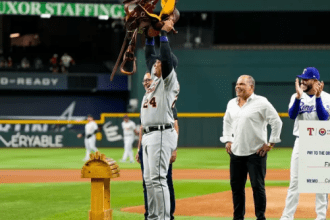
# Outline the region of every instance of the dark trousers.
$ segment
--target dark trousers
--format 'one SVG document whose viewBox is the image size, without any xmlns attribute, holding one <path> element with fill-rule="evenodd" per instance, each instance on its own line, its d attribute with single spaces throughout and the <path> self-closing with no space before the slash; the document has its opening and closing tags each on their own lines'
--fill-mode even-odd
<svg viewBox="0 0 330 220">
<path fill-rule="evenodd" d="M 234 216 L 233 220 L 244 220 L 245 210 L 245 186 L 247 178 L 247 174 L 249 173 L 251 185 L 253 190 L 254 203 L 255 207 L 255 214 L 258 220 L 265 220 L 266 200 L 265 186 L 266 166 L 267 154 L 264 158 L 256 154 L 245 156 L 236 156 L 230 153 L 230 182 L 232 190 L 234 210 Z"/>
<path fill-rule="evenodd" d="M 175 205 L 175 197 L 173 184 L 172 173 L 172 164 L 170 164 L 167 176 L 167 182 L 169 190 L 170 196 L 170 210 L 171 220 L 174 220 Z M 145 212 L 144 217 L 145 215 L 145 220 L 147 220 L 148 214 L 148 205 L 147 192 L 144 177 L 143 180 L 143 188 L 144 196 L 145 208 Z M 138 153 L 139 153 L 140 162 L 142 173 L 142 178 L 143 176 L 143 170 L 144 172 L 143 164 L 143 160 L 142 145 L 141 147 Z"/>
</svg>

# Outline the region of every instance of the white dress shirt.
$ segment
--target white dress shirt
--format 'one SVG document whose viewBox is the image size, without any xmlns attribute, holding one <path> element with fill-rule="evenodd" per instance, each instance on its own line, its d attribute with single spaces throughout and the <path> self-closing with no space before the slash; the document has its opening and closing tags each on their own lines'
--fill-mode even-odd
<svg viewBox="0 0 330 220">
<path fill-rule="evenodd" d="M 253 93 L 247 100 L 247 101 L 241 108 L 238 104 L 238 99 L 236 98 L 229 101 L 223 121 L 223 135 L 219 140 L 224 143 L 232 141 L 231 150 L 234 155 L 241 156 L 247 156 L 256 153 L 258 149 L 262 147 L 263 144 L 267 143 L 267 124 L 270 124 L 271 128 L 271 133 L 269 141 L 271 143 L 277 143 L 281 142 L 280 137 L 282 122 L 277 112 L 270 102 L 266 98 Z"/>
</svg>

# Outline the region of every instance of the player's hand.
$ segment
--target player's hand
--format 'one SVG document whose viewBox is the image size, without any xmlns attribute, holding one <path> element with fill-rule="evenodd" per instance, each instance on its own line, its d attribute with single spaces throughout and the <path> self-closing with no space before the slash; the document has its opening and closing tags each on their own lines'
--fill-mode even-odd
<svg viewBox="0 0 330 220">
<path fill-rule="evenodd" d="M 299 86 L 299 80 L 300 79 L 296 78 L 295 85 L 296 92 L 297 94 L 296 98 L 299 99 L 301 99 L 301 97 L 303 93 L 303 89 L 302 89 L 300 84 Z"/>
<path fill-rule="evenodd" d="M 166 20 L 165 22 L 164 20 L 164 25 L 161 30 L 163 30 L 167 32 L 169 32 L 174 28 L 174 24 L 172 20 Z"/>
<path fill-rule="evenodd" d="M 232 142 L 227 142 L 225 146 L 226 150 L 226 151 L 228 154 L 232 154 L 231 148 Z"/>
<path fill-rule="evenodd" d="M 82 136 L 82 134 L 78 134 L 77 137 L 77 138 L 81 138 Z"/>
<path fill-rule="evenodd" d="M 322 81 L 323 82 L 316 81 L 313 85 L 313 90 L 314 88 L 315 92 L 316 97 L 320 98 L 319 97 L 321 96 L 321 92 L 323 91 L 324 86 L 324 82 Z"/>
<path fill-rule="evenodd" d="M 172 155 L 170 159 L 170 163 L 174 163 L 176 161 L 177 155 L 177 150 L 176 150 L 172 152 Z"/>
<path fill-rule="evenodd" d="M 268 144 L 263 144 L 263 146 L 259 149 L 257 150 L 257 154 L 262 157 L 263 157 L 265 156 L 267 152 L 271 150 L 275 144 L 274 143 L 270 143 Z"/>
<path fill-rule="evenodd" d="M 136 155 L 135 158 L 138 163 L 141 163 L 140 158 L 139 158 L 139 153 L 137 152 L 137 153 Z M 139 150 L 138 150 L 139 151 Z"/>
</svg>

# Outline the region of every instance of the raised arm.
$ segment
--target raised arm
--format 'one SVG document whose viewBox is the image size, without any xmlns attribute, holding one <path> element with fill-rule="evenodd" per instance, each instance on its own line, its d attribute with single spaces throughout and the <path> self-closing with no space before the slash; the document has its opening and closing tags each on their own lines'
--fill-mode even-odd
<svg viewBox="0 0 330 220">
<path fill-rule="evenodd" d="M 324 82 L 323 81 L 320 83 L 318 82 L 314 84 L 316 91 L 316 110 L 319 120 L 328 120 L 329 118 L 329 114 L 327 110 L 326 110 L 322 99 L 321 98 L 321 94 L 323 90 L 324 86 Z M 327 100 L 325 100 L 323 101 L 327 102 Z"/>
<path fill-rule="evenodd" d="M 139 137 L 137 147 L 137 153 L 135 157 L 138 163 L 140 163 L 139 153 L 140 147 L 141 149 L 141 144 L 143 133 L 143 127 L 141 124 L 139 131 Z"/>
<path fill-rule="evenodd" d="M 328 120 L 329 118 L 329 114 L 327 110 L 325 108 L 322 101 L 321 97 L 317 97 L 316 100 L 316 110 L 319 120 Z"/>
<path fill-rule="evenodd" d="M 292 96 L 289 106 L 289 110 L 288 113 L 290 118 L 294 120 L 295 120 L 298 115 L 301 101 L 302 100 L 297 98 L 294 96 L 296 95 Z"/>
<path fill-rule="evenodd" d="M 155 42 L 154 38 L 147 38 L 146 41 L 145 54 L 145 58 L 148 71 L 151 72 L 152 67 L 156 60 Z"/>
<path fill-rule="evenodd" d="M 295 120 L 298 115 L 300 106 L 301 98 L 303 91 L 300 85 L 299 84 L 299 80 L 297 77 L 295 83 L 296 95 L 293 95 L 291 98 L 289 106 L 289 110 L 288 112 L 291 119 Z"/>
<path fill-rule="evenodd" d="M 167 32 L 171 31 L 173 27 L 173 21 L 169 20 L 167 20 L 161 31 L 160 42 L 160 51 L 162 67 L 162 76 L 164 80 L 171 72 L 173 68 L 173 65 L 172 54 L 168 39 L 167 34 Z"/>
</svg>

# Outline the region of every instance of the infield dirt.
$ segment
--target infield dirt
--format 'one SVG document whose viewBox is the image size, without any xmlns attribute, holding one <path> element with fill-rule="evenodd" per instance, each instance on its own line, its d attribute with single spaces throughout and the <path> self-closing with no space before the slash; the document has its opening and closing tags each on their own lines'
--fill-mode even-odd
<svg viewBox="0 0 330 220">
<path fill-rule="evenodd" d="M 0 170 L 0 183 L 31 183 L 35 182 L 39 183 L 46 182 L 68 182 L 91 181 L 88 179 L 81 179 L 81 170 Z M 195 169 L 187 169 L 179 170 L 175 169 L 173 172 L 173 180 L 205 179 L 214 180 L 229 179 L 229 170 Z M 127 181 L 142 180 L 142 175 L 141 170 L 137 169 L 124 169 L 120 171 L 120 178 L 116 178 L 111 181 Z M 290 176 L 289 170 L 267 170 L 266 180 L 289 180 Z"/>
<path fill-rule="evenodd" d="M 188 216 L 200 216 L 231 217 L 233 212 L 231 191 L 227 191 L 218 193 L 176 200 L 176 210 L 175 215 Z M 78 182 L 82 181 L 87 182 L 91 179 L 81 179 L 81 170 L 0 170 L 0 183 L 29 183 L 60 182 Z M 199 169 L 193 170 L 185 169 L 183 170 L 173 170 L 173 180 L 180 180 L 199 179 L 203 180 L 207 179 L 220 180 L 229 179 L 229 170 L 205 170 Z M 287 191 L 287 187 L 266 187 L 267 199 L 267 207 L 266 216 L 270 218 L 274 217 L 279 218 L 283 210 Z M 315 218 L 314 203 L 315 205 L 315 194 L 301 194 L 297 211 L 295 215 L 296 218 Z M 137 181 L 142 180 L 142 175 L 140 169 L 125 169 L 120 171 L 121 177 L 113 179 L 113 181 Z M 266 180 L 289 180 L 290 176 L 289 170 L 267 170 Z M 254 217 L 254 210 L 252 188 L 246 188 L 246 217 Z M 144 213 L 144 206 L 137 206 L 122 209 L 122 211 L 140 213 Z M 327 217 L 330 217 L 329 211 Z"/>
</svg>

